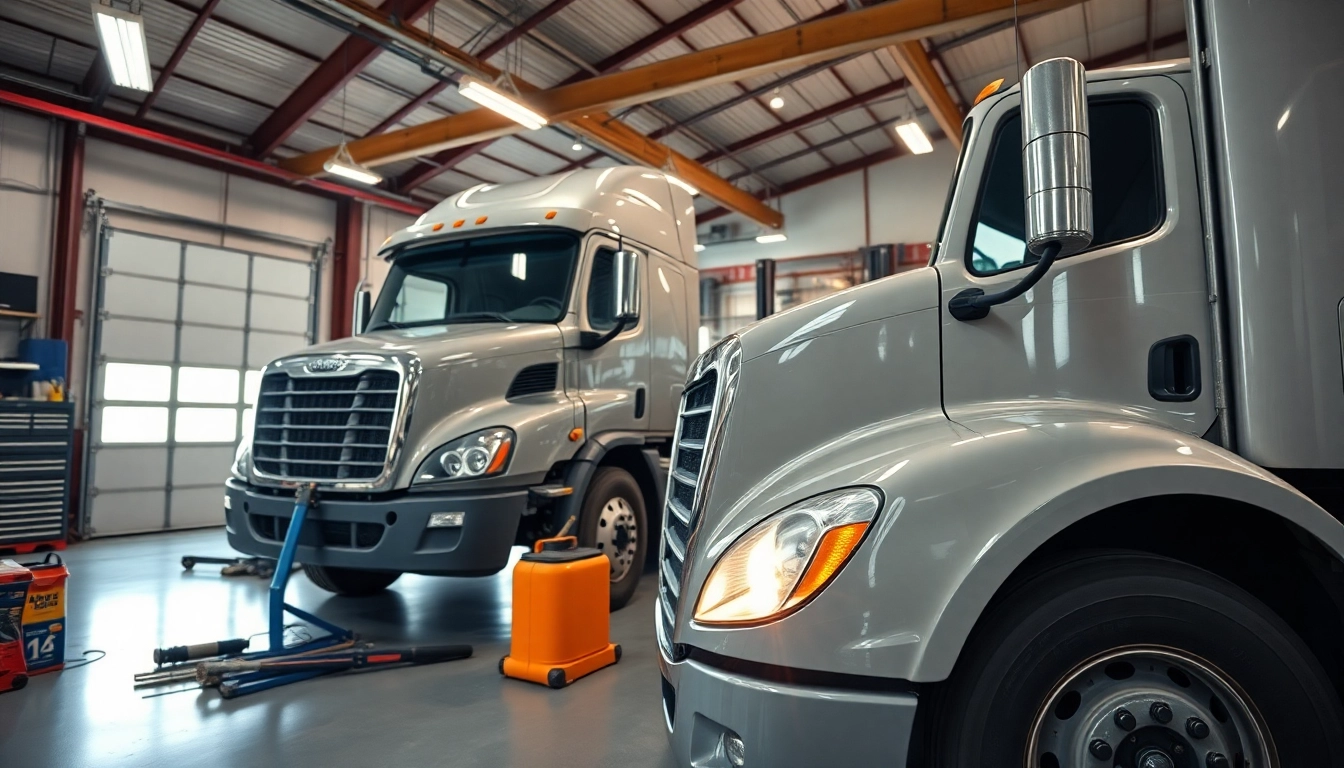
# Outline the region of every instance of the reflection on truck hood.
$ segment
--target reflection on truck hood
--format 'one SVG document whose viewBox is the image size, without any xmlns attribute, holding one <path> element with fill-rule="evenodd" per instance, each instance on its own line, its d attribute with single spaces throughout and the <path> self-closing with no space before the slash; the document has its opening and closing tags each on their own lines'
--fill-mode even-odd
<svg viewBox="0 0 1344 768">
<path fill-rule="evenodd" d="M 705 502 L 686 594 L 697 594 L 715 559 L 730 542 L 764 518 L 803 498 L 857 483 L 853 454 L 899 450 L 901 441 L 876 444 L 873 435 L 898 429 L 918 441 L 921 425 L 946 424 L 940 394 L 938 276 L 927 267 L 870 283 L 782 313 L 743 331 L 741 337 L 744 358 L 734 399 L 726 417 L 717 468 Z"/>
<path fill-rule="evenodd" d="M 545 323 L 506 323 L 505 322 L 440 325 L 384 330 L 329 342 L 303 350 L 305 354 L 340 353 L 380 353 L 403 352 L 418 356 L 426 370 L 442 366 L 560 348 L 563 342 L 560 330 L 556 325 Z"/>
<path fill-rule="evenodd" d="M 745 361 L 804 342 L 809 339 L 880 319 L 938 306 L 938 295 L 935 270 L 926 267 L 905 272 L 883 279 L 853 287 L 811 302 L 787 309 L 739 332 Z"/>
</svg>

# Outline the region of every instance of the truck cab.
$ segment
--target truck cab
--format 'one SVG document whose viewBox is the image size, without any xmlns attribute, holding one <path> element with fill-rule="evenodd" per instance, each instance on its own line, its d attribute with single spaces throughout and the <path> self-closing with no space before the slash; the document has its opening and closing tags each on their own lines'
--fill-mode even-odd
<svg viewBox="0 0 1344 768">
<path fill-rule="evenodd" d="M 357 297 L 354 336 L 309 348 L 272 362 L 261 371 L 253 429 L 240 448 L 225 493 L 229 544 L 247 554 L 275 557 L 285 539 L 295 484 L 315 483 L 321 500 L 296 556 L 316 585 L 341 594 L 367 594 L 389 586 L 402 573 L 485 576 L 505 567 L 512 547 L 554 534 L 568 524 L 584 544 L 602 549 L 610 558 L 613 608 L 631 597 L 654 541 L 676 411 L 699 322 L 693 200 L 684 183 L 645 168 L 613 167 L 469 189 L 435 207 L 379 248 L 391 267 L 375 303 L 362 291 Z"/>
<path fill-rule="evenodd" d="M 1336 764 L 1344 746 L 1344 524 L 1340 308 L 1344 299 L 1344 153 L 1335 136 L 1344 116 L 1338 89 L 1344 10 L 1331 3 L 1231 4 L 1190 1 L 1186 9 L 1193 59 L 1089 72 L 1072 60 L 1046 60 L 972 108 L 931 264 L 788 310 L 727 337 L 693 364 L 682 403 L 666 510 L 657 616 L 665 725 L 679 766 L 903 765 L 1157 768 Z M 1275 41 L 1276 56 L 1256 56 L 1244 42 Z"/>
</svg>

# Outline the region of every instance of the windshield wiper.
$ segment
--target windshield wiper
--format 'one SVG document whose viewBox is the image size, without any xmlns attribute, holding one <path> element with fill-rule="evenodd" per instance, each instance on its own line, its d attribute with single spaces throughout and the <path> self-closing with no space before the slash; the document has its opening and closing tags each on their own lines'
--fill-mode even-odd
<svg viewBox="0 0 1344 768">
<path fill-rule="evenodd" d="M 407 324 L 390 321 L 384 321 L 376 326 L 366 329 L 366 332 L 374 332 L 386 329 L 403 329 L 410 326 Z"/>
</svg>

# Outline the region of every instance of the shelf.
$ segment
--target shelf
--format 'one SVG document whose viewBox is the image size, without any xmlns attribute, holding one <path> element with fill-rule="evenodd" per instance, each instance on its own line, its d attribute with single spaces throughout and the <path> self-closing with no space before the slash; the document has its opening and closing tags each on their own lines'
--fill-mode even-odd
<svg viewBox="0 0 1344 768">
<path fill-rule="evenodd" d="M 37 313 L 25 312 L 12 310 L 0 309 L 0 317 L 6 317 L 24 319 L 37 319 L 41 316 Z"/>
</svg>

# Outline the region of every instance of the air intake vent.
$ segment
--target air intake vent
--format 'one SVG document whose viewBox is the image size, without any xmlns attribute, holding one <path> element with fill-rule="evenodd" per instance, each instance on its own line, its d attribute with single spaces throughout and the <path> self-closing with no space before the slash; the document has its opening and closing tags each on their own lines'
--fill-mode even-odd
<svg viewBox="0 0 1344 768">
<path fill-rule="evenodd" d="M 545 363 L 529 366 L 519 372 L 510 386 L 506 394 L 506 399 L 512 399 L 529 395 L 552 392 L 556 389 L 558 368 L 558 363 Z"/>
</svg>

